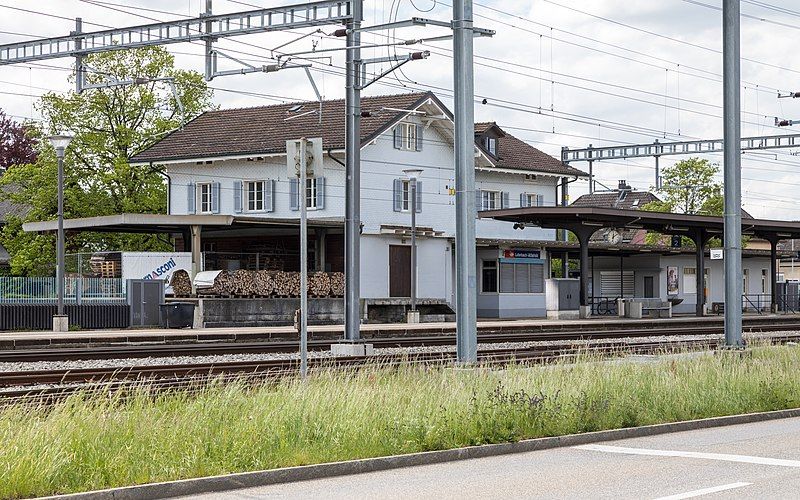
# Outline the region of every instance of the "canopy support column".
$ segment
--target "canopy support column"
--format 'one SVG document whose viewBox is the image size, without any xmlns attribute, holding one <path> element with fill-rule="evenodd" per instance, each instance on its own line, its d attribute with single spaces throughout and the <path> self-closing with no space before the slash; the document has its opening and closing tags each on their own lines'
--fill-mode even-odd
<svg viewBox="0 0 800 500">
<path fill-rule="evenodd" d="M 707 241 L 707 235 L 705 229 L 699 229 L 693 232 L 692 238 L 695 244 L 696 270 L 696 316 L 701 317 L 705 315 L 705 261 L 704 248 Z"/>
<path fill-rule="evenodd" d="M 580 289 L 579 293 L 580 301 L 580 305 L 579 314 L 581 318 L 587 318 L 591 316 L 591 305 L 589 301 L 588 291 L 590 275 L 589 266 L 589 241 L 591 237 L 598 228 L 591 228 L 582 226 L 573 226 L 565 228 L 573 232 L 579 241 L 580 249 Z"/>
</svg>

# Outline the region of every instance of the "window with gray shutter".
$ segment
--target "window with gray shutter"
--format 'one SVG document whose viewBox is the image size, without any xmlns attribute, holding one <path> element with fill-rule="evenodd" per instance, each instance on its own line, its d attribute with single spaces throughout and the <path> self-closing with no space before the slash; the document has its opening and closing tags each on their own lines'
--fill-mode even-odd
<svg viewBox="0 0 800 500">
<path fill-rule="evenodd" d="M 600 295 L 603 297 L 634 297 L 634 271 L 623 271 L 620 277 L 620 271 L 600 271 Z"/>
<path fill-rule="evenodd" d="M 476 200 L 476 211 L 480 211 L 483 210 L 482 203 L 482 192 L 479 188 L 475 190 Z"/>
<path fill-rule="evenodd" d="M 187 190 L 187 214 L 196 214 L 196 184 L 193 182 L 189 182 Z"/>
<path fill-rule="evenodd" d="M 514 293 L 530 293 L 529 264 L 514 264 Z"/>
<path fill-rule="evenodd" d="M 398 125 L 393 128 L 393 140 L 395 149 L 402 149 L 403 141 L 401 126 L 402 125 Z"/>
<path fill-rule="evenodd" d="M 540 263 L 520 263 L 502 262 L 500 265 L 500 284 L 499 291 L 502 293 L 522 293 L 527 294 L 544 292 L 544 264 Z"/>
<path fill-rule="evenodd" d="M 500 263 L 500 293 L 509 293 L 514 292 L 514 264 L 508 263 Z"/>
<path fill-rule="evenodd" d="M 290 210 L 295 211 L 299 211 L 299 179 L 293 177 L 290 181 L 290 188 L 289 192 L 290 204 Z"/>
<path fill-rule="evenodd" d="M 416 183 L 416 212 L 421 214 L 422 210 L 422 182 L 418 180 Z"/>
<path fill-rule="evenodd" d="M 393 184 L 393 210 L 396 212 L 401 212 L 403 208 L 403 189 L 404 183 L 403 179 L 394 179 Z"/>
<path fill-rule="evenodd" d="M 520 207 L 526 207 L 528 206 L 527 202 L 528 198 L 526 193 L 521 193 L 520 196 Z"/>
<path fill-rule="evenodd" d="M 212 213 L 217 214 L 220 212 L 220 183 L 215 182 L 210 186 L 212 186 L 211 209 Z"/>
<path fill-rule="evenodd" d="M 267 180 L 265 184 L 264 201 L 264 208 L 266 212 L 274 212 L 274 205 L 273 198 L 274 200 L 275 180 Z"/>
<path fill-rule="evenodd" d="M 529 278 L 530 280 L 530 293 L 544 293 L 544 264 L 530 264 L 529 266 L 530 274 Z"/>
<path fill-rule="evenodd" d="M 501 208 L 506 209 L 504 208 L 509 208 L 509 193 L 504 191 L 501 196 Z"/>
<path fill-rule="evenodd" d="M 240 181 L 233 181 L 234 206 L 234 213 L 241 213 L 243 209 L 242 204 L 242 199 L 243 183 Z"/>
<path fill-rule="evenodd" d="M 423 126 L 421 125 L 416 125 L 416 151 L 422 151 L 423 147 Z"/>
<path fill-rule="evenodd" d="M 324 209 L 325 191 L 325 177 L 315 177 L 316 191 L 316 208 L 319 210 Z"/>
</svg>

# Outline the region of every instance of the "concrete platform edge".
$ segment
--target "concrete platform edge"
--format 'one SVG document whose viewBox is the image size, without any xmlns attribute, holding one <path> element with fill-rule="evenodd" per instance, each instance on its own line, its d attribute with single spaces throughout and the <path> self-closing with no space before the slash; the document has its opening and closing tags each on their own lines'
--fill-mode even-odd
<svg viewBox="0 0 800 500">
<path fill-rule="evenodd" d="M 629 428 L 533 439 L 510 443 L 495 444 L 462 448 L 303 466 L 189 479 L 124 487 L 80 493 L 46 497 L 52 499 L 97 500 L 135 500 L 158 499 L 217 492 L 282 483 L 286 483 L 379 471 L 431 464 L 572 446 L 629 438 L 640 437 L 796 417 L 800 417 L 800 408 L 774 411 L 744 414 Z"/>
</svg>

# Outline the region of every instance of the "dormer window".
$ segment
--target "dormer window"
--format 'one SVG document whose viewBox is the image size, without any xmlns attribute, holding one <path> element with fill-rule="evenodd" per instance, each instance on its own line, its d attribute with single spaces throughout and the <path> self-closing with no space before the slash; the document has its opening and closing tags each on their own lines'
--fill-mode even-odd
<svg viewBox="0 0 800 500">
<path fill-rule="evenodd" d="M 485 145 L 486 149 L 491 155 L 496 156 L 497 156 L 497 138 L 491 137 L 487 137 L 485 140 Z"/>
</svg>

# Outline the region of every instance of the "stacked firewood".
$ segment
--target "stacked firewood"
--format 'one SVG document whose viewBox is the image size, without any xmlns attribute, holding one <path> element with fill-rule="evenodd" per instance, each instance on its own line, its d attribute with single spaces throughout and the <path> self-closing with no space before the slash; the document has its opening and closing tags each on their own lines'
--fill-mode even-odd
<svg viewBox="0 0 800 500">
<path fill-rule="evenodd" d="M 220 271 L 211 287 L 198 288 L 197 294 L 227 297 L 299 297 L 301 289 L 300 284 L 300 272 L 235 270 L 237 271 Z M 344 273 L 311 272 L 308 276 L 307 290 L 309 295 L 313 297 L 344 297 Z M 189 295 L 191 291 L 191 284 L 188 273 L 183 270 L 174 272 L 171 282 L 175 295 Z"/>
<path fill-rule="evenodd" d="M 345 278 L 344 273 L 338 272 L 331 272 L 333 273 L 328 273 L 330 278 L 330 296 L 337 297 L 343 297 L 345 293 Z"/>
<path fill-rule="evenodd" d="M 324 272 L 314 272 L 308 276 L 308 294 L 315 297 L 325 297 L 330 295 L 331 287 L 331 280 L 328 274 Z"/>
<path fill-rule="evenodd" d="M 174 296 L 189 296 L 192 292 L 192 286 L 191 279 L 188 272 L 182 269 L 179 269 L 172 274 L 169 285 L 172 287 Z"/>
</svg>

